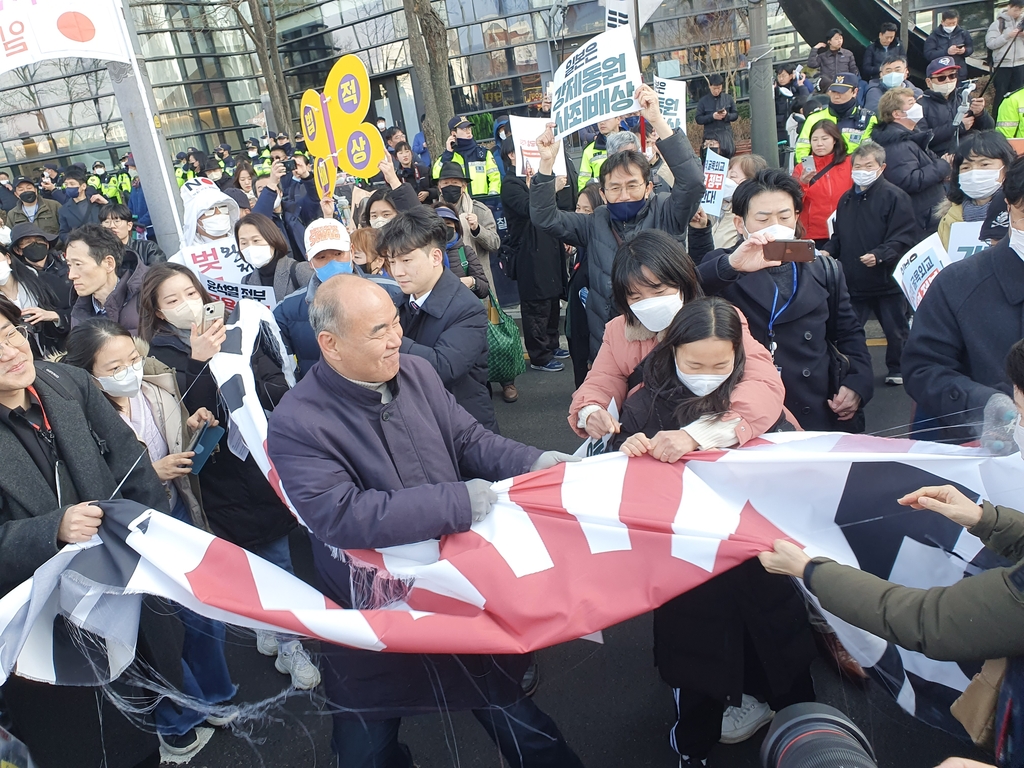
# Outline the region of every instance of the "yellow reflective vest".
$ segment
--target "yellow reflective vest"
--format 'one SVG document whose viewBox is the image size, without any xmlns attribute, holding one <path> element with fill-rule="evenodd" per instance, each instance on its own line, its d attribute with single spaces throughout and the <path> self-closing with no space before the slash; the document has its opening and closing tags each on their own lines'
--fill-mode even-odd
<svg viewBox="0 0 1024 768">
<path fill-rule="evenodd" d="M 1024 89 L 1020 89 L 1004 97 L 999 107 L 995 129 L 1008 138 L 1019 138 L 1024 136 Z"/>
<path fill-rule="evenodd" d="M 796 143 L 795 152 L 795 161 L 799 164 L 810 152 L 810 136 L 814 126 L 822 120 L 828 120 L 837 124 L 847 143 L 847 152 L 851 153 L 864 141 L 868 140 L 877 120 L 873 114 L 859 107 L 853 110 L 848 116 L 839 121 L 828 107 L 813 113 L 805 120 Z"/>
<path fill-rule="evenodd" d="M 596 148 L 596 140 L 587 145 L 582 154 L 578 178 L 578 189 L 582 190 L 590 181 L 599 179 L 600 170 L 607 156 L 607 151 L 603 148 Z"/>
<path fill-rule="evenodd" d="M 467 163 L 465 159 L 457 152 L 453 152 L 450 162 L 458 163 L 470 178 L 470 191 L 473 197 L 488 195 L 497 195 L 501 193 L 501 175 L 491 152 L 487 150 L 485 159 Z M 432 167 L 432 174 L 434 180 L 438 179 L 443 164 L 440 156 Z"/>
</svg>

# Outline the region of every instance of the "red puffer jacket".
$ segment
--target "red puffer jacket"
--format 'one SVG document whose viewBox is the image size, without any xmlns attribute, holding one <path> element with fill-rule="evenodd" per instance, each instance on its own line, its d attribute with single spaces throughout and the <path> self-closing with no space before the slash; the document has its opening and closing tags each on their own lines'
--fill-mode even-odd
<svg viewBox="0 0 1024 768">
<path fill-rule="evenodd" d="M 836 210 L 841 196 L 852 187 L 852 162 L 847 156 L 843 161 L 832 168 L 822 176 L 810 187 L 801 180 L 801 186 L 804 193 L 803 209 L 800 215 L 800 220 L 806 232 L 805 238 L 820 240 L 829 239 L 828 220 Z M 814 159 L 817 172 L 821 172 L 832 160 L 832 154 L 824 156 L 808 155 Z M 794 176 L 799 180 L 804 172 L 804 165 L 798 164 L 794 170 Z"/>
</svg>

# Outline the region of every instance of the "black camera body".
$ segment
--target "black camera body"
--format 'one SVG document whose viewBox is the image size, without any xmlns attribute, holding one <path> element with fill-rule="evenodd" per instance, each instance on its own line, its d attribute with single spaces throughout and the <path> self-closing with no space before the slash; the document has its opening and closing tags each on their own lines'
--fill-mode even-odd
<svg viewBox="0 0 1024 768">
<path fill-rule="evenodd" d="M 283 165 L 286 172 L 291 173 L 295 172 L 296 166 L 296 162 L 293 158 L 288 158 L 283 161 Z"/>
</svg>

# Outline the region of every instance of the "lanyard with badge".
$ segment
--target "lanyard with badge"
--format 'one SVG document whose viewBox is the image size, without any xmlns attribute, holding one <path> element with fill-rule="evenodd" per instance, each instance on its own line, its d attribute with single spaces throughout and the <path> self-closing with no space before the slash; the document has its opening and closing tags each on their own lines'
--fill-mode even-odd
<svg viewBox="0 0 1024 768">
<path fill-rule="evenodd" d="M 54 473 L 55 489 L 57 497 L 58 507 L 63 506 L 63 497 L 60 476 L 61 462 L 55 439 L 55 435 L 41 400 L 33 386 L 28 386 L 28 390 L 38 405 L 44 422 L 41 426 L 28 419 L 26 421 L 47 445 L 52 453 L 54 460 Z"/>
<path fill-rule="evenodd" d="M 778 285 L 774 285 L 774 296 L 767 327 L 768 339 L 769 342 L 768 349 L 773 360 L 775 363 L 775 353 L 777 349 L 777 344 L 775 341 L 774 325 L 783 312 L 787 309 L 795 297 L 798 285 L 797 268 L 796 263 L 793 263 L 793 289 L 790 296 L 780 309 L 776 311 L 780 294 Z M 782 370 L 780 365 L 776 364 L 777 371 L 781 374 Z"/>
</svg>

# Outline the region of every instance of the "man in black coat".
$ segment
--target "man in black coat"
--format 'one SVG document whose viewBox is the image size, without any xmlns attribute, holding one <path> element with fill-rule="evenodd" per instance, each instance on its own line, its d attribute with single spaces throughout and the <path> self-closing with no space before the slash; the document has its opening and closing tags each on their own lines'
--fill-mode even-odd
<svg viewBox="0 0 1024 768">
<path fill-rule="evenodd" d="M 967 71 L 966 58 L 973 55 L 974 49 L 972 38 L 969 32 L 959 25 L 959 13 L 954 9 L 943 10 L 940 26 L 936 27 L 929 35 L 924 44 L 924 54 L 926 61 L 930 62 L 943 57 L 952 57 L 958 68 L 958 78 L 963 79 Z"/>
<path fill-rule="evenodd" d="M 933 134 L 929 131 L 914 130 L 924 113 L 921 105 L 916 102 L 912 90 L 904 88 L 894 88 L 887 91 L 879 101 L 879 121 L 871 135 L 871 139 L 881 145 L 886 151 L 885 179 L 908 193 L 911 198 L 918 227 L 918 241 L 936 230 L 938 224 L 934 220 L 934 208 L 944 197 L 943 183 L 950 173 L 951 156 L 939 157 L 927 148 Z"/>
<path fill-rule="evenodd" d="M 900 368 L 902 352 L 909 330 L 906 301 L 900 287 L 892 277 L 897 261 L 916 243 L 916 229 L 911 200 L 906 192 L 882 178 L 886 162 L 885 150 L 872 140 L 859 145 L 852 155 L 854 187 L 841 197 L 837 207 L 834 234 L 823 249 L 842 264 L 850 295 L 851 303 L 861 325 L 865 325 L 873 311 L 881 324 L 887 340 L 886 357 L 887 370 L 886 385 L 903 384 Z"/>
<path fill-rule="evenodd" d="M 147 457 L 137 461 L 145 449 L 84 370 L 58 364 L 35 363 L 27 338 L 19 329 L 22 311 L 5 297 L 0 297 L 0 470 L 0 596 L 27 579 L 66 544 L 90 541 L 102 522 L 104 512 L 91 501 L 109 499 L 124 479 L 116 498 L 127 498 L 165 513 L 169 511 L 166 494 Z M 39 765 L 108 765 L 118 768 L 129 768 L 157 755 L 158 743 L 152 729 L 141 731 L 94 687 L 52 686 L 11 675 L 4 687 L 5 708 Z M 175 644 L 173 627 L 164 626 L 144 604 L 138 648 L 148 661 L 181 682 L 180 643 Z M 115 683 L 119 694 L 146 697 L 145 691 Z"/>
<path fill-rule="evenodd" d="M 869 82 L 879 78 L 881 67 L 890 56 L 905 56 L 905 51 L 898 36 L 898 26 L 892 22 L 884 22 L 880 28 L 878 39 L 865 49 L 860 74 L 862 80 Z"/>
<path fill-rule="evenodd" d="M 970 131 L 991 130 L 995 128 L 995 122 L 987 110 L 984 98 L 971 99 L 969 110 L 958 125 L 952 124 L 963 99 L 957 90 L 959 69 L 952 57 L 944 56 L 930 62 L 927 68 L 927 89 L 919 100 L 925 115 L 917 130 L 930 130 L 933 135 L 928 148 L 938 156 L 955 152 L 962 137 Z"/>
<path fill-rule="evenodd" d="M 704 140 L 717 139 L 721 141 L 722 134 L 727 134 L 731 141 L 733 137 L 732 123 L 738 119 L 738 113 L 736 103 L 732 95 L 724 91 L 724 80 L 721 74 L 713 74 L 708 78 L 709 88 L 709 93 L 704 95 L 698 102 L 696 110 L 695 121 L 703 127 Z"/>
<path fill-rule="evenodd" d="M 918 437 L 966 442 L 979 437 L 985 407 L 995 396 L 1012 397 L 1012 389 L 1005 370 L 1005 359 L 1010 347 L 1024 336 L 1024 164 L 1019 158 L 1006 171 L 1003 186 L 1010 218 L 1010 236 L 991 248 L 943 268 L 929 288 L 916 313 L 902 363 L 907 392 L 917 404 L 915 423 Z"/>
<path fill-rule="evenodd" d="M 421 208 L 400 213 L 379 232 L 378 249 L 388 260 L 388 270 L 406 295 L 398 307 L 403 331 L 402 352 L 424 358 L 429 362 L 458 403 L 488 429 L 497 433 L 498 429 L 488 384 L 488 363 L 487 314 L 482 304 L 451 270 L 444 266 L 448 229 L 439 215 L 430 209 Z"/>
<path fill-rule="evenodd" d="M 72 230 L 88 224 L 99 224 L 99 212 L 102 206 L 106 205 L 109 201 L 101 195 L 93 193 L 87 186 L 85 172 L 72 167 L 65 175 L 65 183 L 64 190 L 67 196 L 66 200 L 58 211 L 59 235 L 62 242 L 67 242 L 68 235 Z"/>
</svg>

